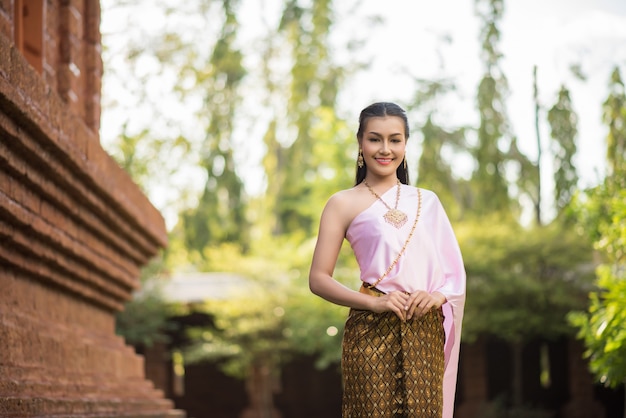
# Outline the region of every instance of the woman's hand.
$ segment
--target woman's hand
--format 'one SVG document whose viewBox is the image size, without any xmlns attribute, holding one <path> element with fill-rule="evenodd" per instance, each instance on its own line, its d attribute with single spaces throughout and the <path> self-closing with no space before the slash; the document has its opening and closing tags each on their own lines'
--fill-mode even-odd
<svg viewBox="0 0 626 418">
<path fill-rule="evenodd" d="M 439 292 L 430 293 L 425 291 L 419 291 L 409 294 L 406 312 L 406 318 L 407 320 L 411 319 L 414 315 L 421 316 L 425 314 L 432 309 L 437 309 L 443 305 L 447 300 L 443 294 Z"/>
<path fill-rule="evenodd" d="M 409 307 L 409 301 L 410 295 L 399 291 L 394 291 L 387 294 L 375 297 L 373 297 L 372 305 L 370 310 L 377 313 L 391 311 L 403 321 L 407 319 L 406 315 Z"/>
</svg>

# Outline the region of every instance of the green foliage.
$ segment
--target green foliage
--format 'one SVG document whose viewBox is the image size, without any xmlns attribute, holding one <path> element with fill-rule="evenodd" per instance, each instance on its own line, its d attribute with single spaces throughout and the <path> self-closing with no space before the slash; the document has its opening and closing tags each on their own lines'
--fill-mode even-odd
<svg viewBox="0 0 626 418">
<path fill-rule="evenodd" d="M 292 66 L 280 91 L 270 77 L 268 89 L 281 103 L 286 103 L 289 112 L 277 112 L 264 138 L 270 155 L 264 161 L 268 183 L 268 199 L 272 202 L 273 234 L 289 234 L 302 229 L 307 234 L 315 230 L 318 213 L 311 213 L 310 204 L 325 187 L 318 189 L 316 183 L 321 179 L 325 184 L 330 179 L 341 179 L 347 165 L 345 143 L 346 138 L 355 139 L 352 134 L 348 135 L 343 122 L 338 119 L 335 107 L 337 95 L 345 70 L 333 62 L 330 48 L 329 35 L 334 16 L 331 0 L 318 1 L 303 5 L 299 2 L 290 0 L 285 2 L 277 34 L 289 47 L 290 54 L 286 57 Z M 281 119 L 285 119 L 286 125 L 282 127 L 288 134 L 289 140 L 281 140 Z M 265 55 L 265 59 L 275 59 L 276 50 L 271 50 Z M 326 152 L 325 159 L 320 162 L 320 152 Z M 352 155 L 356 155 L 356 145 L 354 145 Z M 319 142 L 325 145 L 320 148 Z"/>
<path fill-rule="evenodd" d="M 330 36 L 335 17 L 331 0 L 313 2 L 285 1 L 278 27 L 268 27 L 266 36 L 259 40 L 258 70 L 247 65 L 247 49 L 240 43 L 239 1 L 222 0 L 217 2 L 183 3 L 165 10 L 169 22 L 159 36 L 134 38 L 125 54 L 140 87 L 128 90 L 141 102 L 155 106 L 147 126 L 139 126 L 127 117 L 121 134 L 110 149 L 138 183 L 155 196 L 187 166 L 197 167 L 192 181 L 202 187 L 194 191 L 186 182 L 178 189 L 189 190 L 176 209 L 180 222 L 171 233 L 166 264 L 178 270 L 235 272 L 253 280 L 251 288 L 231 299 L 207 302 L 201 309 L 215 318 L 216 328 L 192 329 L 193 344 L 186 353 L 187 360 L 222 359 L 229 374 L 243 376 L 257 361 L 277 367 L 293 353 L 317 354 L 320 367 L 337 362 L 346 310 L 310 294 L 306 280 L 319 216 L 328 197 L 337 190 L 352 186 L 357 147 L 351 125 L 340 117 L 335 103 L 348 70 L 333 57 Z M 439 121 L 437 98 L 455 91 L 454 80 L 422 81 L 413 106 L 424 114 L 422 153 L 419 163 L 419 184 L 437 191 L 453 219 L 464 219 L 457 229 L 468 272 L 468 299 L 464 329 L 467 340 L 487 332 L 517 343 L 536 336 L 555 337 L 573 331 L 563 318 L 570 309 L 583 309 L 583 293 L 589 289 L 591 247 L 583 237 L 555 223 L 544 228 L 522 228 L 517 221 L 519 196 L 537 192 L 540 181 L 537 168 L 518 148 L 506 115 L 507 80 L 500 66 L 499 26 L 504 10 L 504 0 L 476 0 L 476 7 L 481 23 L 484 73 L 475 95 L 480 121 L 475 127 L 446 126 Z M 555 198 L 558 210 L 566 205 L 575 189 L 576 175 L 571 161 L 575 152 L 576 118 L 568 91 L 563 88 L 548 115 L 557 163 Z M 168 312 L 156 288 L 147 286 L 118 318 L 118 327 L 130 342 L 146 346 L 163 337 Z M 615 307 L 622 303 L 616 263 L 600 270 L 605 288 L 592 297 L 593 315 L 586 326 L 596 334 L 604 322 L 602 350 L 620 353 L 619 314 L 604 305 L 610 301 Z M 623 215 L 603 199 L 590 197 L 590 210 L 582 214 L 602 254 L 617 254 L 624 240 L 614 233 Z M 258 196 L 246 197 L 241 179 L 234 137 L 254 125 L 249 140 L 264 143 L 261 160 L 266 189 Z M 604 117 L 610 127 L 609 158 L 613 173 L 623 173 L 625 121 L 623 84 L 616 68 Z M 340 255 L 335 277 L 351 286 L 358 282 L 355 261 L 347 244 Z M 451 154 L 469 156 L 475 168 L 469 180 L 461 179 L 448 159 Z M 243 93 L 255 96 L 258 90 L 263 115 L 246 114 Z M 167 98 L 149 96 L 158 79 L 175 80 Z M 157 105 L 161 103 L 182 103 L 178 113 Z M 187 130 L 179 128 L 182 108 Z M 613 177 L 624 189 L 623 176 Z"/>
<path fill-rule="evenodd" d="M 215 328 L 192 329 L 190 337 L 195 343 L 185 350 L 185 359 L 189 362 L 220 359 L 224 372 L 235 377 L 244 377 L 252 365 L 261 361 L 275 370 L 297 353 L 316 354 L 318 367 L 323 368 L 339 361 L 343 324 L 347 313 L 345 308 L 332 305 L 311 294 L 306 287 L 277 283 L 268 287 L 249 287 L 245 293 L 226 300 L 219 300 L 207 302 L 202 310 L 215 318 Z"/>
<path fill-rule="evenodd" d="M 508 188 L 506 172 L 506 159 L 504 153 L 500 148 L 499 144 L 507 129 L 505 115 L 499 110 L 505 107 L 502 101 L 502 93 L 498 89 L 499 82 L 491 74 L 486 74 L 481 81 L 478 90 L 478 106 L 480 114 L 480 125 L 478 129 L 478 143 L 474 152 L 476 167 L 472 177 L 472 184 L 475 198 L 472 202 L 472 208 L 481 215 L 497 211 L 509 212 L 511 202 L 508 195 Z M 489 199 L 482 198 L 489 195 Z"/>
<path fill-rule="evenodd" d="M 168 215 L 177 215 L 178 211 L 189 204 L 195 190 L 185 178 L 194 164 L 194 139 L 186 129 L 190 111 L 181 114 L 181 109 L 189 106 L 189 101 L 177 94 L 175 74 L 185 73 L 177 67 L 188 50 L 181 36 L 175 36 L 167 27 L 158 32 L 163 35 L 158 37 L 148 30 L 147 19 L 136 19 L 148 6 L 156 20 L 162 18 L 175 19 L 177 14 L 184 13 L 188 8 L 178 8 L 175 14 L 169 14 L 165 0 L 151 0 L 149 5 L 136 1 L 112 0 L 103 5 L 103 58 L 105 69 L 103 76 L 102 103 L 103 110 L 101 132 L 102 145 L 129 174 L 155 204 Z"/>
<path fill-rule="evenodd" d="M 604 110 L 603 119 L 610 129 L 607 138 L 607 158 L 609 165 L 609 171 L 608 176 L 616 187 L 626 188 L 626 94 L 624 85 L 619 68 L 617 67 L 612 71 L 609 87 L 610 92 L 608 97 L 604 104 Z"/>
<path fill-rule="evenodd" d="M 623 272 L 620 278 L 611 267 L 605 265 L 598 268 L 598 285 L 601 290 L 591 293 L 588 312 L 573 312 L 568 316 L 572 324 L 579 328 L 578 337 L 584 341 L 586 348 L 585 356 L 589 358 L 589 365 L 590 369 L 601 383 L 614 387 L 618 386 L 623 383 L 626 378 L 626 329 L 624 325 L 626 321 L 626 282 Z"/>
<path fill-rule="evenodd" d="M 457 231 L 467 269 L 467 301 L 463 332 L 468 341 L 483 333 L 495 335 L 510 342 L 526 341 L 536 337 L 553 338 L 574 332 L 564 318 L 571 309 L 580 309 L 584 304 L 585 289 L 589 288 L 592 277 L 590 266 L 591 249 L 590 244 L 569 229 L 555 225 L 525 229 L 513 222 L 496 219 L 486 219 L 479 223 L 459 225 Z"/>
<path fill-rule="evenodd" d="M 454 177 L 452 168 L 444 154 L 445 148 L 458 150 L 463 148 L 465 139 L 465 129 L 459 128 L 450 132 L 434 123 L 429 115 L 422 129 L 423 140 L 422 145 L 422 152 L 418 164 L 418 186 L 436 191 L 442 203 L 448 212 L 448 216 L 453 219 L 459 218 L 467 204 L 468 195 L 467 184 L 459 179 Z"/>
<path fill-rule="evenodd" d="M 275 128 L 276 124 L 271 124 L 265 136 L 265 141 L 271 151 L 264 157 L 264 167 L 269 179 L 267 192 L 261 201 L 265 210 L 264 216 L 270 219 L 270 233 L 275 236 L 286 235 L 301 235 L 307 237 L 313 236 L 316 232 L 318 219 L 325 203 L 332 193 L 352 185 L 357 151 L 356 141 L 346 122 L 338 118 L 333 108 L 327 107 L 319 107 L 313 111 L 306 139 L 307 145 L 293 143 L 290 147 L 284 147 L 277 142 Z M 307 146 L 306 160 L 296 160 L 292 153 L 299 146 Z"/>
<path fill-rule="evenodd" d="M 466 141 L 466 132 L 469 127 L 443 127 L 436 120 L 441 119 L 440 112 L 440 103 L 441 99 L 455 92 L 456 88 L 451 80 L 444 79 L 432 80 L 417 80 L 421 87 L 416 92 L 413 102 L 407 108 L 417 110 L 420 115 L 416 120 L 426 120 L 419 129 L 422 136 L 421 147 L 421 154 L 417 166 L 417 184 L 421 187 L 436 191 L 450 218 L 457 219 L 461 217 L 463 210 L 467 208 L 470 192 L 466 181 L 462 180 L 452 168 L 453 163 L 450 156 L 463 155 L 470 153 L 469 147 Z"/>
<path fill-rule="evenodd" d="M 181 213 L 181 222 L 187 247 L 201 253 L 206 246 L 232 242 L 240 244 L 240 249 L 246 252 L 248 244 L 246 211 L 243 184 L 235 169 L 232 138 L 235 123 L 236 111 L 241 101 L 239 87 L 246 74 L 243 64 L 243 56 L 236 46 L 236 37 L 239 26 L 235 12 L 237 1 L 223 0 L 222 5 L 223 21 L 219 37 L 214 47 L 209 61 L 201 64 L 194 72 L 196 89 L 204 89 L 204 106 L 202 110 L 210 119 L 200 151 L 200 166 L 206 171 L 206 180 L 203 192 L 197 205 Z"/>
<path fill-rule="evenodd" d="M 574 111 L 569 92 L 563 85 L 558 94 L 558 99 L 554 106 L 548 111 L 548 119 L 551 128 L 552 146 L 556 170 L 554 175 L 555 187 L 555 201 L 558 213 L 569 204 L 577 187 L 578 177 L 576 169 L 573 159 L 577 149 L 575 140 L 577 135 L 577 125 L 578 117 Z"/>
<path fill-rule="evenodd" d="M 124 310 L 116 314 L 116 332 L 125 338 L 126 342 L 138 348 L 148 348 L 157 343 L 168 341 L 167 333 L 173 329 L 173 325 L 169 319 L 173 307 L 166 302 L 162 294 L 162 288 L 165 270 L 163 259 L 159 256 L 142 270 L 141 281 L 141 289 L 136 293 L 131 301 L 126 304 Z"/>
<path fill-rule="evenodd" d="M 607 145 L 610 170 L 604 184 L 588 192 L 585 200 L 579 200 L 577 208 L 581 226 L 594 240 L 595 246 L 603 261 L 597 270 L 597 290 L 590 293 L 590 304 L 587 312 L 578 312 L 570 315 L 570 321 L 579 328 L 578 336 L 585 342 L 591 370 L 601 382 L 611 386 L 617 386 L 626 380 L 626 313 L 624 309 L 626 303 L 626 191 L 624 187 L 626 175 L 626 126 L 624 122 L 626 115 L 626 97 L 618 69 L 614 69 L 611 79 L 609 98 L 605 102 L 604 116 L 609 128 Z"/>
<path fill-rule="evenodd" d="M 480 118 L 477 134 L 477 143 L 472 152 L 475 162 L 475 169 L 471 179 L 473 197 L 470 202 L 471 208 L 480 216 L 498 212 L 505 214 L 515 214 L 515 206 L 509 195 L 509 188 L 507 170 L 513 158 L 507 155 L 508 150 L 514 145 L 509 129 L 509 123 L 506 111 L 506 99 L 508 95 L 508 81 L 499 65 L 502 55 L 499 49 L 500 32 L 498 25 L 504 10 L 504 2 L 500 0 L 475 0 L 476 10 L 482 24 L 481 34 L 482 48 L 482 55 L 485 71 L 477 89 L 477 106 Z M 521 157 L 520 153 L 515 153 L 514 157 Z"/>
<path fill-rule="evenodd" d="M 590 360 L 590 368 L 600 382 L 613 387 L 623 383 L 626 377 L 626 314 L 626 233 L 626 190 L 622 189 L 614 193 L 606 193 L 611 189 L 604 185 L 593 192 L 592 197 L 581 209 L 586 215 L 582 218 L 590 221 L 585 226 L 595 232 L 597 249 L 603 257 L 604 263 L 597 268 L 597 289 L 590 293 L 590 298 L 588 312 L 574 312 L 569 317 L 570 321 L 579 328 L 578 336 L 583 340 L 587 349 L 585 354 Z"/>
<path fill-rule="evenodd" d="M 333 364 L 339 364 L 341 353 L 341 343 L 345 321 L 348 313 L 347 308 L 332 304 L 312 294 L 306 286 L 300 286 L 292 289 L 289 299 L 288 307 L 285 314 L 285 325 L 284 334 L 293 352 L 316 355 L 316 366 L 321 369 L 325 368 Z"/>
<path fill-rule="evenodd" d="M 208 301 L 201 310 L 215 318 L 216 329 L 203 328 L 193 330 L 191 337 L 195 342 L 185 352 L 186 361 L 219 360 L 224 371 L 234 376 L 244 376 L 253 365 L 261 363 L 275 370 L 294 353 L 318 354 L 318 366 L 323 367 L 339 361 L 341 336 L 346 315 L 345 308 L 335 306 L 311 294 L 308 288 L 308 271 L 314 246 L 315 228 L 327 198 L 338 189 L 350 186 L 353 178 L 353 164 L 356 151 L 353 135 L 344 122 L 338 119 L 332 108 L 320 107 L 312 111 L 311 126 L 308 133 L 312 138 L 308 158 L 310 166 L 303 164 L 293 181 L 299 188 L 308 183 L 309 192 L 291 196 L 291 210 L 310 220 L 311 226 L 299 224 L 279 234 L 268 220 L 273 218 L 267 209 L 276 204 L 276 195 L 271 192 L 274 182 L 283 170 L 277 168 L 286 149 L 275 141 L 275 124 L 271 124 L 266 137 L 266 144 L 278 146 L 279 155 L 267 153 L 264 163 L 268 173 L 275 173 L 268 185 L 268 194 L 249 201 L 248 216 L 257 221 L 250 233 L 256 238 L 251 241 L 249 250 L 244 254 L 236 243 L 216 243 L 205 246 L 201 252 L 191 249 L 178 239 L 171 244 L 176 246 L 175 257 L 179 260 L 190 260 L 192 265 L 202 271 L 235 272 L 250 278 L 255 284 L 243 294 L 221 301 Z M 339 278 L 352 283 L 357 276 L 354 259 L 347 246 L 343 247 L 336 270 Z"/>
<path fill-rule="evenodd" d="M 270 285 L 266 282 L 263 286 L 251 285 L 241 290 L 241 294 L 228 299 L 207 301 L 201 311 L 209 314 L 215 318 L 215 328 L 191 328 L 189 337 L 194 343 L 187 348 L 184 353 L 185 361 L 191 362 L 207 360 L 225 359 L 221 364 L 225 372 L 236 377 L 245 377 L 252 364 L 262 359 L 266 365 L 277 366 L 287 353 L 285 341 L 281 334 L 284 309 L 281 305 L 284 297 L 278 284 Z"/>
<path fill-rule="evenodd" d="M 196 328 L 191 330 L 190 338 L 193 342 L 185 351 L 185 360 L 189 362 L 208 360 L 218 360 L 225 373 L 238 377 L 244 377 L 253 365 L 261 363 L 275 370 L 297 353 L 317 354 L 319 368 L 339 361 L 343 323 L 347 314 L 346 309 L 329 303 L 313 295 L 308 288 L 308 264 L 313 251 L 309 241 L 297 246 L 276 239 L 254 249 L 255 256 L 248 255 L 237 260 L 234 253 L 227 254 L 216 250 L 215 258 L 220 254 L 229 258 L 229 267 L 251 279 L 250 284 L 228 299 L 207 301 L 200 310 L 214 318 L 215 328 Z M 341 261 L 338 274 L 345 277 L 347 281 L 356 277 L 356 272 Z"/>
</svg>

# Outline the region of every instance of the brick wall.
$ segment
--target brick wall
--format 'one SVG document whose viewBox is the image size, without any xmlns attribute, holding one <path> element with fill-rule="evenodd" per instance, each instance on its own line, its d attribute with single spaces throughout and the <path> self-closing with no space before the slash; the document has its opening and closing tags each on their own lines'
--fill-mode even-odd
<svg viewBox="0 0 626 418">
<path fill-rule="evenodd" d="M 103 150 L 98 139 L 100 76 L 99 2 L 90 0 L 45 1 L 43 68 L 41 74 L 31 66 L 13 43 L 12 11 L 14 0 L 0 0 L 0 417 L 88 416 L 95 417 L 131 416 L 136 417 L 185 416 L 145 378 L 143 360 L 115 334 L 115 313 L 120 310 L 137 287 L 140 268 L 168 242 L 163 219 L 128 176 Z"/>
<path fill-rule="evenodd" d="M 42 0 L 44 16 L 40 35 L 43 39 L 42 66 L 41 76 L 48 88 L 56 92 L 70 110 L 77 115 L 96 133 L 99 128 L 101 108 L 100 101 L 101 82 L 103 69 L 101 56 L 100 7 L 98 0 Z M 13 24 L 14 8 L 19 0 L 0 0 L 0 31 L 9 41 L 13 42 L 15 28 Z"/>
</svg>

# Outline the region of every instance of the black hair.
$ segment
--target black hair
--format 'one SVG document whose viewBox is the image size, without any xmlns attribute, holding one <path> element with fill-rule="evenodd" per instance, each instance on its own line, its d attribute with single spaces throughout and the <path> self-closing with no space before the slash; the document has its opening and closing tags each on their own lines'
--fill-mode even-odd
<svg viewBox="0 0 626 418">
<path fill-rule="evenodd" d="M 359 127 L 356 135 L 359 141 L 362 139 L 365 127 L 370 118 L 375 117 L 395 116 L 400 118 L 404 121 L 405 137 L 408 140 L 410 133 L 406 112 L 397 104 L 390 102 L 377 102 L 368 106 L 361 111 L 359 118 Z M 395 173 L 402 184 L 409 184 L 409 175 L 405 157 Z M 363 161 L 363 167 L 356 167 L 355 185 L 359 184 L 365 179 L 366 173 L 366 165 Z"/>
</svg>

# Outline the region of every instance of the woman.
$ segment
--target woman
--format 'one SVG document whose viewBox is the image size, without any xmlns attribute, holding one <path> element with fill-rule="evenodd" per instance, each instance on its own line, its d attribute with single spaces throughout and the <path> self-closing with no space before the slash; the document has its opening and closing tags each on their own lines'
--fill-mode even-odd
<svg viewBox="0 0 626 418">
<path fill-rule="evenodd" d="M 342 371 L 344 388 L 342 414 L 343 418 L 378 417 L 438 417 L 451 418 L 453 414 L 461 325 L 465 296 L 465 272 L 459 247 L 448 219 L 435 193 L 408 185 L 408 174 L 405 156 L 409 130 L 406 112 L 396 104 L 383 102 L 370 105 L 361 112 L 357 136 L 359 147 L 357 162 L 356 185 L 331 196 L 323 211 L 309 278 L 311 291 L 328 301 L 351 308 L 345 327 L 342 352 Z M 344 237 L 350 242 L 360 268 L 361 288 L 357 291 L 350 289 L 333 279 L 334 269 Z"/>
</svg>

